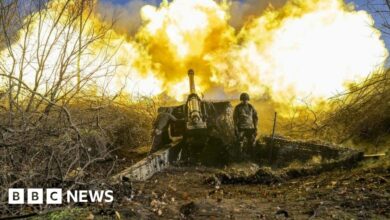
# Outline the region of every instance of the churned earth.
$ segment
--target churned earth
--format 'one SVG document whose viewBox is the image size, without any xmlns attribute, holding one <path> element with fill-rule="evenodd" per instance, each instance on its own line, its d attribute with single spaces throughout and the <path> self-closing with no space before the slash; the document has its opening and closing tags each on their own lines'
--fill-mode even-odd
<svg viewBox="0 0 390 220">
<path fill-rule="evenodd" d="M 390 219 L 390 166 L 386 162 L 387 158 L 376 160 L 362 161 L 351 169 L 343 168 L 321 173 L 317 175 L 301 176 L 297 175 L 293 178 L 285 178 L 278 172 L 266 167 L 259 167 L 251 163 L 235 164 L 228 167 L 218 169 L 199 166 L 191 167 L 184 167 L 174 166 L 154 175 L 151 179 L 143 182 L 122 182 L 115 190 L 115 202 L 110 205 L 93 204 L 69 209 L 65 208 L 34 217 L 34 219 Z M 254 175 L 258 180 L 253 181 Z"/>
<path fill-rule="evenodd" d="M 285 181 L 281 180 L 266 184 L 241 184 L 237 181 L 233 184 L 224 184 L 219 181 L 215 174 L 220 171 L 203 167 L 191 168 L 185 168 L 173 167 L 155 175 L 149 181 L 133 183 L 134 194 L 131 200 L 123 198 L 121 203 L 115 208 L 123 219 L 249 219 L 356 219 L 390 219 L 390 167 L 377 167 L 365 168 L 361 166 L 350 170 L 340 170 L 323 173 L 319 175 L 292 179 Z"/>
</svg>

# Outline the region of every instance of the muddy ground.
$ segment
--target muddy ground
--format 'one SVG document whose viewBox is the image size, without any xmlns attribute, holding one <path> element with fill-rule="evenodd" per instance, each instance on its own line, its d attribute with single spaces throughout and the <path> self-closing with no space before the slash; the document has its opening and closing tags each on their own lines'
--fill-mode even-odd
<svg viewBox="0 0 390 220">
<path fill-rule="evenodd" d="M 377 167 L 365 168 L 360 166 L 350 170 L 341 170 L 323 173 L 319 175 L 299 178 L 268 184 L 221 184 L 217 181 L 209 181 L 217 171 L 212 169 L 202 167 L 192 168 L 184 168 L 172 167 L 163 172 L 156 175 L 146 182 L 133 183 L 134 194 L 131 200 L 124 198 L 119 206 L 115 208 L 123 219 L 249 219 L 373 219 L 390 219 L 390 168 Z"/>
</svg>

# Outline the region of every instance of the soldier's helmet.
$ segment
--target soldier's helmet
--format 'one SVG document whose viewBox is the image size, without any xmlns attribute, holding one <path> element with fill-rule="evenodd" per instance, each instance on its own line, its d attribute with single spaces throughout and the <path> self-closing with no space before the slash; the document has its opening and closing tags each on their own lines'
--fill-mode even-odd
<svg viewBox="0 0 390 220">
<path fill-rule="evenodd" d="M 243 100 L 249 101 L 250 99 L 249 94 L 245 93 L 242 93 L 240 96 L 240 101 L 245 101 Z"/>
</svg>

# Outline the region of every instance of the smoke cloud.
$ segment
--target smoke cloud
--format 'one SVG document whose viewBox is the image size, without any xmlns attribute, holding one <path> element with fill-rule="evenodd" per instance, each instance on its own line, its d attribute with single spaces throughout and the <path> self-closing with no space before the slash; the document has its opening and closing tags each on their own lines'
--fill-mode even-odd
<svg viewBox="0 0 390 220">
<path fill-rule="evenodd" d="M 117 4 L 107 1 L 99 1 L 97 7 L 97 12 L 102 18 L 108 22 L 116 21 L 114 27 L 119 33 L 123 34 L 134 35 L 141 26 L 142 24 L 141 14 L 140 12 L 142 7 L 146 5 L 151 5 L 158 6 L 160 1 L 158 0 L 130 0 L 124 4 Z M 231 16 L 228 23 L 233 27 L 238 30 L 247 22 L 253 18 L 260 16 L 267 8 L 281 8 L 288 0 L 246 0 L 242 1 L 238 0 L 234 0 L 229 3 L 230 13 Z"/>
<path fill-rule="evenodd" d="M 121 34 L 134 35 L 137 31 L 142 23 L 140 12 L 142 7 L 146 5 L 158 5 L 157 0 L 130 0 L 125 4 L 116 4 L 111 2 L 103 1 L 99 1 L 96 8 L 97 12 L 101 17 L 101 18 L 109 23 L 114 22 L 114 28 L 117 32 Z"/>
<path fill-rule="evenodd" d="M 268 8 L 279 8 L 283 6 L 287 1 L 287 0 L 247 0 L 244 1 L 234 0 L 231 4 L 230 10 L 231 18 L 229 22 L 234 28 L 239 29 L 244 25 L 247 21 L 259 16 Z"/>
<path fill-rule="evenodd" d="M 129 94 L 138 93 L 142 95 L 165 95 L 182 101 L 188 93 L 187 69 L 194 69 L 197 92 L 211 99 L 234 96 L 243 91 L 250 93 L 253 98 L 269 97 L 275 100 L 289 100 L 295 97 L 320 97 L 327 98 L 344 89 L 346 84 L 360 80 L 381 67 L 388 56 L 388 52 L 381 37 L 381 32 L 374 27 L 374 20 L 368 12 L 356 9 L 342 0 L 273 0 L 261 1 L 249 0 L 245 1 L 233 0 L 157 0 L 133 0 L 119 6 L 106 1 L 97 2 L 96 10 L 86 27 L 97 28 L 114 20 L 116 24 L 103 41 L 90 48 L 91 52 L 82 57 L 81 62 L 85 63 L 98 59 L 94 56 L 106 48 L 112 57 L 107 68 L 113 71 L 113 79 L 109 89 L 111 95 L 120 89 Z M 61 4 L 62 0 L 49 3 L 49 13 L 57 14 L 55 3 Z M 36 42 L 37 34 L 27 34 L 31 42 Z M 48 17 L 46 23 L 51 25 L 53 19 Z M 101 79 L 103 84 L 108 79 Z"/>
</svg>

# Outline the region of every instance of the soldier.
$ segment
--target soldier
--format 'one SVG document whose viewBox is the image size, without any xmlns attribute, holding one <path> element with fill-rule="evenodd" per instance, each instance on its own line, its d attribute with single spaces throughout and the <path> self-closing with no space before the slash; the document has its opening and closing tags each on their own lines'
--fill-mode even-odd
<svg viewBox="0 0 390 220">
<path fill-rule="evenodd" d="M 255 143 L 257 132 L 257 128 L 258 118 L 257 113 L 253 106 L 249 102 L 249 95 L 246 93 L 242 93 L 240 96 L 241 103 L 235 107 L 233 115 L 234 124 L 236 136 L 239 141 L 240 147 L 241 152 L 245 146 L 246 147 L 251 148 L 246 150 L 252 149 Z M 246 138 L 246 145 L 244 143 Z"/>
<path fill-rule="evenodd" d="M 158 114 L 153 124 L 152 139 L 152 146 L 150 151 L 149 154 L 154 152 L 158 150 L 161 146 L 168 142 L 169 137 L 168 130 L 169 123 L 172 121 L 177 121 L 176 117 L 172 115 L 173 108 L 167 108 L 165 111 L 165 108 L 159 108 L 158 110 Z"/>
</svg>

